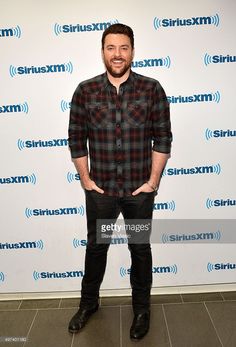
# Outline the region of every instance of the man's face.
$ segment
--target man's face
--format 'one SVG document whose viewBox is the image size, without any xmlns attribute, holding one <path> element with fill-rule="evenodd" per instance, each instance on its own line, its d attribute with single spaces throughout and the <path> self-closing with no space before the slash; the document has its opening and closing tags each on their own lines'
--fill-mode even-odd
<svg viewBox="0 0 236 347">
<path fill-rule="evenodd" d="M 102 51 L 103 59 L 107 70 L 113 77 L 118 78 L 122 77 L 130 68 L 133 59 L 134 51 L 131 46 L 130 38 L 126 35 L 122 34 L 108 34 L 105 38 L 104 47 Z"/>
</svg>

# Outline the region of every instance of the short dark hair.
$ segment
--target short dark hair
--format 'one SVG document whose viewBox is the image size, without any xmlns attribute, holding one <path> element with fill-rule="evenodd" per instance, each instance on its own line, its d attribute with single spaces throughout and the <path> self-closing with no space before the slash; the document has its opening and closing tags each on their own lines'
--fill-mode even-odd
<svg viewBox="0 0 236 347">
<path fill-rule="evenodd" d="M 113 24 L 106 28 L 102 36 L 102 50 L 104 47 L 105 39 L 108 34 L 122 34 L 127 36 L 130 38 L 131 46 L 133 49 L 134 47 L 134 37 L 133 30 L 128 26 L 124 24 L 118 23 L 114 24 Z"/>
</svg>

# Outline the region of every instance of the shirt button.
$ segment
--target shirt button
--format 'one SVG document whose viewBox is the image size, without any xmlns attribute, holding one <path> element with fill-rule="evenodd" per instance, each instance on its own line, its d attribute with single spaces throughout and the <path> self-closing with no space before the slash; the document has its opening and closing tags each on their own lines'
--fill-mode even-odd
<svg viewBox="0 0 236 347">
<path fill-rule="evenodd" d="M 116 127 L 119 128 L 120 126 L 119 122 L 118 124 L 117 122 Z"/>
</svg>

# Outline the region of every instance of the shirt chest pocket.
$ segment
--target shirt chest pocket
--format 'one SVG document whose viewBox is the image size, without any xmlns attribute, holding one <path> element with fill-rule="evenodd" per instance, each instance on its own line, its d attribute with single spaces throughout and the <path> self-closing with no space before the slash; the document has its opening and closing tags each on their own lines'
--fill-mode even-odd
<svg viewBox="0 0 236 347">
<path fill-rule="evenodd" d="M 144 101 L 134 101 L 136 102 L 129 103 L 127 104 L 127 108 L 124 112 L 124 116 L 125 122 L 126 120 L 128 124 L 133 126 L 136 127 L 142 126 L 147 121 L 148 115 L 148 103 Z"/>
<path fill-rule="evenodd" d="M 112 118 L 111 110 L 109 108 L 107 104 L 97 103 L 99 104 L 92 104 L 88 106 L 89 122 L 92 127 L 100 128 L 104 127 L 108 127 L 111 126 Z"/>
</svg>

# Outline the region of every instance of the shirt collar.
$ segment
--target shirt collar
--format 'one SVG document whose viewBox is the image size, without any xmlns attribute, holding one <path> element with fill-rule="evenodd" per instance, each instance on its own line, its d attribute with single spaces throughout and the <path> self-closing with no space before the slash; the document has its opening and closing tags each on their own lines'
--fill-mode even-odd
<svg viewBox="0 0 236 347">
<path fill-rule="evenodd" d="M 124 88 L 132 88 L 134 86 L 135 80 L 135 74 L 131 69 L 128 79 L 119 86 L 122 86 Z M 106 72 L 102 74 L 103 86 L 104 89 L 114 87 L 109 80 Z"/>
</svg>

